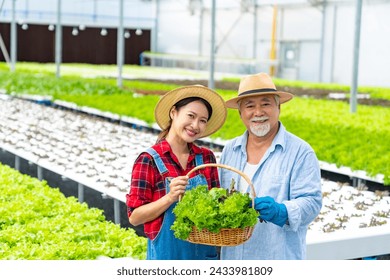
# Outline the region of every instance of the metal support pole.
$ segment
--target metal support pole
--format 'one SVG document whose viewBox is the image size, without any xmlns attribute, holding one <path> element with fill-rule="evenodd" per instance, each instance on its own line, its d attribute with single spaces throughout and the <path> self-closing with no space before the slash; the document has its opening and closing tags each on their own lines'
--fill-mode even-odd
<svg viewBox="0 0 390 280">
<path fill-rule="evenodd" d="M 37 165 L 37 177 L 41 182 L 43 179 L 43 168 L 41 166 Z"/>
<path fill-rule="evenodd" d="M 357 179 L 358 178 L 354 177 L 352 179 L 352 185 L 353 187 L 357 187 Z"/>
<path fill-rule="evenodd" d="M 6 46 L 2 37 L 0 33 L 0 49 L 3 54 L 3 55 L 5 59 L 6 63 L 10 65 L 11 63 L 11 62 Z"/>
<path fill-rule="evenodd" d="M 114 220 L 116 224 L 120 224 L 120 204 L 119 200 L 115 199 L 114 200 Z"/>
<path fill-rule="evenodd" d="M 352 82 L 350 98 L 350 112 L 354 114 L 357 110 L 357 98 L 358 78 L 359 58 L 360 36 L 361 17 L 362 9 L 362 0 L 357 0 L 356 8 L 355 25 L 355 33 L 354 48 L 353 52 L 354 56 L 353 63 L 353 71 Z"/>
<path fill-rule="evenodd" d="M 202 56 L 203 52 L 203 30 L 204 14 L 204 10 L 203 1 L 202 1 L 199 14 L 199 26 L 198 43 L 198 56 Z"/>
<path fill-rule="evenodd" d="M 78 183 L 78 200 L 80 203 L 84 202 L 84 185 L 80 183 Z"/>
<path fill-rule="evenodd" d="M 94 0 L 93 3 L 93 22 L 97 22 L 97 8 L 98 10 L 97 4 L 97 0 Z"/>
<path fill-rule="evenodd" d="M 212 89 L 214 89 L 214 85 L 215 57 L 215 32 L 216 12 L 216 0 L 212 0 L 211 15 L 211 37 L 210 56 L 210 68 L 208 87 Z"/>
<path fill-rule="evenodd" d="M 337 25 L 337 7 L 335 4 L 333 14 L 333 21 L 332 38 L 331 57 L 330 77 L 330 82 L 332 83 L 334 82 L 334 78 L 335 52 L 336 39 Z"/>
<path fill-rule="evenodd" d="M 319 82 L 322 82 L 323 80 L 323 73 L 324 55 L 324 51 L 325 37 L 325 33 L 326 27 L 325 29 L 326 21 L 326 8 L 327 4 L 326 1 L 323 1 L 322 8 L 321 7 L 322 17 L 321 36 L 320 54 L 319 73 Z"/>
<path fill-rule="evenodd" d="M 117 32 L 117 69 L 118 67 L 117 86 L 121 88 L 122 88 L 123 84 L 122 77 L 123 66 L 124 58 L 124 29 L 123 25 L 124 7 L 124 1 L 120 0 L 119 11 L 119 24 Z"/>
<path fill-rule="evenodd" d="M 59 78 L 60 76 L 60 65 L 62 61 L 62 36 L 61 17 L 61 0 L 57 0 L 57 22 L 55 32 L 55 52 L 56 72 L 56 77 Z"/>
<path fill-rule="evenodd" d="M 14 72 L 15 70 L 15 66 L 17 58 L 17 34 L 16 15 L 16 0 L 13 0 L 12 3 L 12 13 L 11 32 L 11 72 Z"/>
<path fill-rule="evenodd" d="M 275 76 L 276 72 L 275 62 L 276 58 L 276 37 L 277 25 L 277 21 L 278 9 L 276 5 L 274 5 L 273 8 L 273 18 L 272 25 L 271 44 L 270 58 L 271 64 L 270 68 L 269 73 L 271 76 Z"/>
<path fill-rule="evenodd" d="M 258 16 L 257 1 L 255 0 L 254 6 L 253 17 L 253 53 L 252 58 L 255 60 L 257 57 L 257 26 Z"/>
<path fill-rule="evenodd" d="M 159 26 L 160 8 L 160 0 L 155 0 L 155 13 L 154 27 L 152 31 L 152 38 L 151 51 L 154 52 L 158 52 L 158 40 Z M 153 66 L 153 63 L 150 65 Z"/>
<path fill-rule="evenodd" d="M 20 157 L 15 155 L 15 169 L 19 171 L 20 171 Z"/>
</svg>

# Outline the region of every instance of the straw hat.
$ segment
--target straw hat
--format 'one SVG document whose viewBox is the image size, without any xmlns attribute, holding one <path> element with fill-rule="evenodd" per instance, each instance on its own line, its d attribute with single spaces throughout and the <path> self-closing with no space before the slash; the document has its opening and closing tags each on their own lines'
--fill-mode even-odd
<svg viewBox="0 0 390 280">
<path fill-rule="evenodd" d="M 293 94 L 286 92 L 278 91 L 275 86 L 271 78 L 268 74 L 264 73 L 258 73 L 260 74 L 249 75 L 242 78 L 239 85 L 238 93 L 238 97 L 236 97 L 226 101 L 226 106 L 229 108 L 238 109 L 238 101 L 244 98 L 249 97 L 265 95 L 272 94 L 278 95 L 280 98 L 280 104 L 287 102 L 293 98 Z"/>
<path fill-rule="evenodd" d="M 219 129 L 224 123 L 226 119 L 227 114 L 227 110 L 224 101 L 220 95 L 214 91 L 204 86 L 200 85 L 192 85 L 177 88 L 168 92 L 160 99 L 155 108 L 155 119 L 157 123 L 163 130 L 167 128 L 170 122 L 170 111 L 173 106 L 179 101 L 186 98 L 191 97 L 199 97 L 204 99 L 211 105 L 212 109 L 212 114 L 210 118 L 207 123 L 206 129 L 202 135 L 204 137 L 210 135 Z"/>
</svg>

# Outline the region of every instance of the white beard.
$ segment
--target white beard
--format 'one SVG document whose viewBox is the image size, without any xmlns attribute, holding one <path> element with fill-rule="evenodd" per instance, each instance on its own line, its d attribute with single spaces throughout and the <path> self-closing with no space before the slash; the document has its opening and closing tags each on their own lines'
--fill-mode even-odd
<svg viewBox="0 0 390 280">
<path fill-rule="evenodd" d="M 262 137 L 269 133 L 271 128 L 270 123 L 268 122 L 264 124 L 253 124 L 253 122 L 250 126 L 250 131 L 255 135 L 258 137 Z M 254 118 L 253 121 L 260 120 L 260 118 Z"/>
</svg>

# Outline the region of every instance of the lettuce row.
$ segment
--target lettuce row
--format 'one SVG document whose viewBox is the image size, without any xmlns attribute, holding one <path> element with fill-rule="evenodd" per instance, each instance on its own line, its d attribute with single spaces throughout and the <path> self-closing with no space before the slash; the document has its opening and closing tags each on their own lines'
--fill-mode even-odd
<svg viewBox="0 0 390 280">
<path fill-rule="evenodd" d="M 84 260 L 95 259 L 102 256 L 113 258 L 120 258 L 127 257 L 135 259 L 146 259 L 146 238 L 137 236 L 133 229 L 125 229 L 116 224 L 106 221 L 102 210 L 95 208 L 88 208 L 87 203 L 79 203 L 75 197 L 66 197 L 57 189 L 48 186 L 46 182 L 22 174 L 7 166 L 0 164 L 0 260 Z"/>
</svg>

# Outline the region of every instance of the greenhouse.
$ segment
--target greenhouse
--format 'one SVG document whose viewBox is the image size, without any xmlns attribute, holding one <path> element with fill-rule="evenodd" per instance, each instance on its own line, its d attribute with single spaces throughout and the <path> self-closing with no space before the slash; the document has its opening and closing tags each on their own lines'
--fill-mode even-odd
<svg viewBox="0 0 390 280">
<path fill-rule="evenodd" d="M 132 184 L 132 172 L 139 155 L 155 144 L 162 130 L 154 111 L 162 96 L 180 87 L 202 85 L 216 91 L 225 102 L 236 97 L 243 77 L 262 72 L 269 73 L 278 91 L 292 93 L 295 98 L 280 107 L 280 121 L 287 130 L 309 144 L 318 159 L 321 176 L 322 206 L 316 218 L 308 224 L 305 239 L 306 260 L 388 260 L 390 255 L 390 143 L 390 84 L 387 73 L 390 43 L 388 34 L 390 1 L 330 1 L 182 0 L 178 1 L 140 0 L 96 1 L 0 0 L 0 189 L 0 260 L 122 260 L 138 262 L 148 258 L 148 233 L 142 224 L 134 225 L 129 221 L 127 200 Z M 241 113 L 228 108 L 225 122 L 217 131 L 193 142 L 213 152 L 217 164 L 224 161 L 224 150 L 232 140 L 246 132 Z"/>
</svg>

